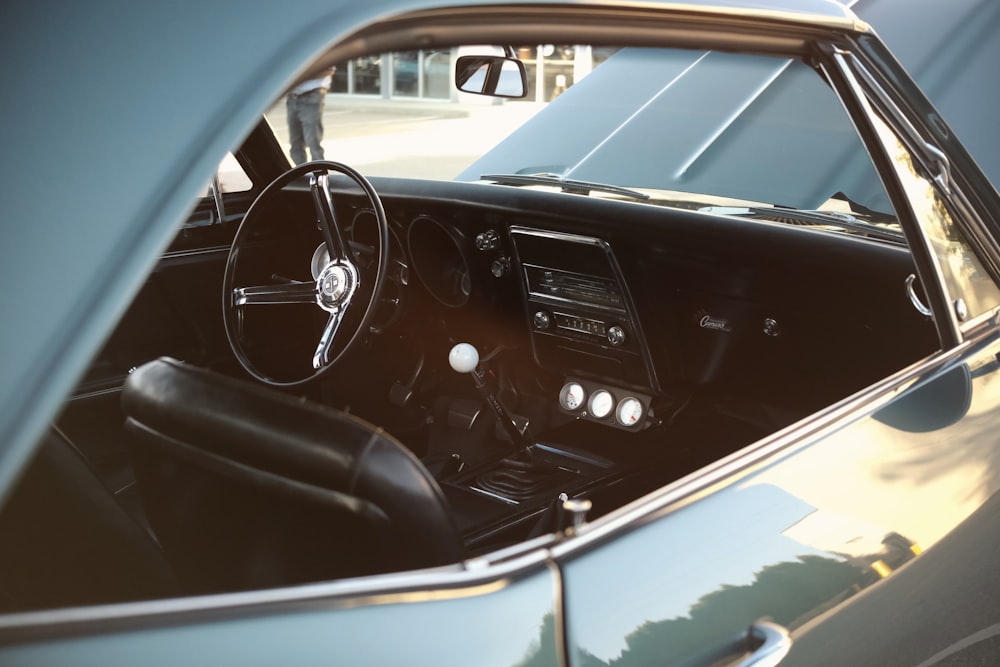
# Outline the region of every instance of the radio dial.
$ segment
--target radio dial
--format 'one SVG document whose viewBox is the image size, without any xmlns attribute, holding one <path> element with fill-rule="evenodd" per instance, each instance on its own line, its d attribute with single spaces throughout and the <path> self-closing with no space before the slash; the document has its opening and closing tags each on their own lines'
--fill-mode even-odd
<svg viewBox="0 0 1000 667">
<path fill-rule="evenodd" d="M 609 326 L 607 333 L 607 340 L 614 346 L 620 346 L 626 341 L 626 335 L 624 329 L 618 325 Z"/>
<path fill-rule="evenodd" d="M 533 315 L 533 323 L 535 328 L 541 330 L 548 329 L 551 325 L 551 318 L 547 312 L 540 310 Z"/>
</svg>

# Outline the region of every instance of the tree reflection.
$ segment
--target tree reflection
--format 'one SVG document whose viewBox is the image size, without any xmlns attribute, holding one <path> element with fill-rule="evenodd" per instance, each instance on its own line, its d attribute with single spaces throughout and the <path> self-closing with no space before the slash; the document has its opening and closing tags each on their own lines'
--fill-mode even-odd
<svg viewBox="0 0 1000 667">
<path fill-rule="evenodd" d="M 605 661 L 578 647 L 575 663 L 585 667 L 633 667 L 668 664 L 699 656 L 708 648 L 725 648 L 725 642 L 747 629 L 748 621 L 766 617 L 789 629 L 795 628 L 851 596 L 872 581 L 871 571 L 864 563 L 837 560 L 812 555 L 799 557 L 798 561 L 784 562 L 763 568 L 751 584 L 738 586 L 727 585 L 702 597 L 690 610 L 688 616 L 659 621 L 646 621 L 625 638 L 626 647 L 617 658 Z"/>
</svg>

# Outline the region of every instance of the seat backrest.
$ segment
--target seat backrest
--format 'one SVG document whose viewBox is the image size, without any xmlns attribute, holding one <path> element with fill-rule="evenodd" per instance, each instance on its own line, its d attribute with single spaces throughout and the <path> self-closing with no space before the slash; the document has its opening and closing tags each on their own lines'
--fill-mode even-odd
<svg viewBox="0 0 1000 667">
<path fill-rule="evenodd" d="M 464 553 L 455 524 L 440 487 L 416 457 L 390 435 L 351 415 L 256 385 L 168 359 L 158 359 L 131 373 L 123 390 L 123 405 L 136 479 L 148 518 L 181 582 L 192 592 L 239 590 L 441 565 L 460 561 Z"/>
</svg>

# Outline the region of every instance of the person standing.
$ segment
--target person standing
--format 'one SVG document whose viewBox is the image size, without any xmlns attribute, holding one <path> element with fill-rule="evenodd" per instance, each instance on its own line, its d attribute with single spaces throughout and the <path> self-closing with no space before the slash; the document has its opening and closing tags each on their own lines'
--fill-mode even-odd
<svg viewBox="0 0 1000 667">
<path fill-rule="evenodd" d="M 323 118 L 326 94 L 335 68 L 329 68 L 320 77 L 304 81 L 294 87 L 287 95 L 286 104 L 290 143 L 290 157 L 297 166 L 307 161 L 306 150 L 309 149 L 309 160 L 315 161 L 324 159 L 324 151 L 321 143 L 323 136 Z"/>
</svg>

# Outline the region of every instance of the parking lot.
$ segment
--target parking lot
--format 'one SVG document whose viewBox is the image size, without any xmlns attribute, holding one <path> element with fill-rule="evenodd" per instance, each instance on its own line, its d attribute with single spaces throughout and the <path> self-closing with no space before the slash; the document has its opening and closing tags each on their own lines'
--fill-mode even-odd
<svg viewBox="0 0 1000 667">
<path fill-rule="evenodd" d="M 467 104 L 444 102 L 347 99 L 331 95 L 327 99 L 324 117 L 324 140 L 325 158 L 348 164 L 367 176 L 402 176 L 436 178 L 453 178 L 545 106 L 531 102 L 520 102 Z M 283 98 L 268 111 L 267 117 L 286 153 L 289 146 L 285 106 Z"/>
</svg>

